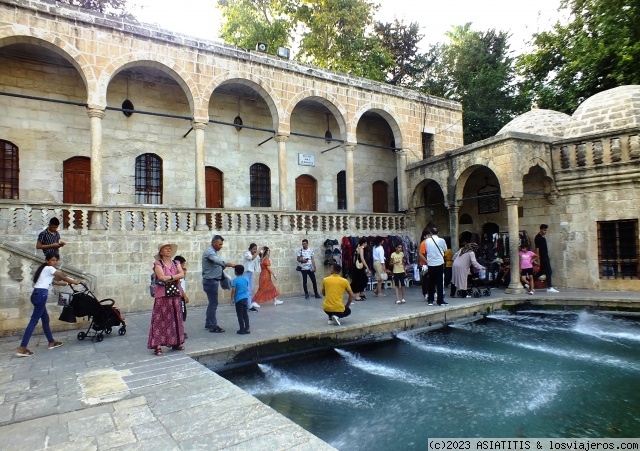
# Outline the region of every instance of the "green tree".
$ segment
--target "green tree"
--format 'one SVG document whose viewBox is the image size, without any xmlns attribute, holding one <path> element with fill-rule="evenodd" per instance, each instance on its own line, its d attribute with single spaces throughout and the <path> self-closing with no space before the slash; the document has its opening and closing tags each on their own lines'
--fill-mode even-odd
<svg viewBox="0 0 640 451">
<path fill-rule="evenodd" d="M 636 0 L 561 0 L 561 8 L 570 13 L 571 21 L 566 25 L 556 23 L 552 31 L 535 34 L 533 38 L 534 52 L 520 56 L 518 68 L 523 79 L 522 88 L 530 97 L 536 98 L 541 107 L 571 114 L 582 100 L 604 90 L 627 84 L 640 84 L 640 3 Z"/>
<path fill-rule="evenodd" d="M 366 29 L 373 24 L 373 15 L 377 9 L 376 5 L 365 0 L 297 0 L 294 15 L 295 19 L 302 25 L 302 31 L 299 56 L 300 60 L 325 68 L 350 73 L 362 71 L 363 56 L 371 53 L 379 55 L 381 50 L 366 33 Z"/>
<path fill-rule="evenodd" d="M 92 10 L 107 14 L 133 17 L 125 11 L 127 0 L 55 0 L 59 3 L 75 6 Z"/>
<path fill-rule="evenodd" d="M 509 56 L 508 36 L 506 32 L 491 30 L 485 32 L 473 31 L 470 22 L 462 26 L 457 26 L 445 34 L 450 42 L 434 45 L 427 54 L 422 91 L 461 102 L 463 107 L 464 143 L 469 144 L 493 136 L 509 121 L 526 107 L 526 100 L 518 94 L 514 80 L 515 70 L 513 58 Z"/>
<path fill-rule="evenodd" d="M 382 69 L 386 74 L 386 82 L 390 84 L 410 87 L 414 85 L 417 77 L 425 70 L 427 63 L 425 56 L 418 51 L 418 45 L 423 37 L 420 33 L 420 28 L 418 22 L 412 22 L 408 25 L 395 18 L 393 23 L 386 23 L 376 22 L 374 25 L 374 31 L 380 42 L 381 47 L 388 55 L 387 63 Z"/>
<path fill-rule="evenodd" d="M 286 0 L 219 0 L 219 4 L 222 8 L 223 16 L 225 20 L 221 28 L 220 36 L 225 42 L 245 48 L 251 49 L 255 48 L 256 43 L 261 42 L 268 44 L 269 48 L 268 53 L 275 54 L 278 46 L 288 47 L 290 42 L 291 30 L 294 23 L 289 15 L 291 11 L 291 4 Z"/>
</svg>

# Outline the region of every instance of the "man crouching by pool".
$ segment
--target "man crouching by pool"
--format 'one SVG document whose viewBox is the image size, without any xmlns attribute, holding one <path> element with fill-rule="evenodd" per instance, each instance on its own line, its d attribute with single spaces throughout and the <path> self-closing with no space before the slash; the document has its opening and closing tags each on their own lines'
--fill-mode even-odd
<svg viewBox="0 0 640 451">
<path fill-rule="evenodd" d="M 341 325 L 339 319 L 351 315 L 350 305 L 354 297 L 349 282 L 344 278 L 340 276 L 341 268 L 340 264 L 332 264 L 330 267 L 330 276 L 323 279 L 322 286 L 322 293 L 325 297 L 323 304 L 323 310 L 329 317 L 328 324 Z M 349 296 L 346 305 L 343 304 L 343 296 L 346 291 Z"/>
</svg>

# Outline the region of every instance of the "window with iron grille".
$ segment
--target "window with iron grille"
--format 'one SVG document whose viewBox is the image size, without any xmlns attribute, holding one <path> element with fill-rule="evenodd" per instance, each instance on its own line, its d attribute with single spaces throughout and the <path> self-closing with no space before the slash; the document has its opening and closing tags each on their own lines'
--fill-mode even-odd
<svg viewBox="0 0 640 451">
<path fill-rule="evenodd" d="M 263 164 L 257 163 L 250 166 L 250 187 L 251 207 L 271 207 L 271 188 L 270 171 L 269 167 Z"/>
<path fill-rule="evenodd" d="M 422 141 L 423 159 L 425 159 L 434 156 L 434 134 L 422 132 Z"/>
<path fill-rule="evenodd" d="M 639 246 L 638 223 L 637 219 L 632 220 L 602 221 L 597 223 L 598 229 L 598 252 L 600 279 L 637 279 L 639 272 Z"/>
<path fill-rule="evenodd" d="M 17 147 L 8 141 L 0 140 L 0 199 L 19 199 L 19 151 Z"/>
<path fill-rule="evenodd" d="M 342 170 L 337 175 L 337 189 L 338 207 L 337 205 L 338 210 L 347 210 L 346 180 L 346 171 Z"/>
<path fill-rule="evenodd" d="M 148 153 L 137 157 L 135 165 L 135 202 L 138 204 L 162 204 L 163 182 L 162 158 L 154 154 Z"/>
</svg>

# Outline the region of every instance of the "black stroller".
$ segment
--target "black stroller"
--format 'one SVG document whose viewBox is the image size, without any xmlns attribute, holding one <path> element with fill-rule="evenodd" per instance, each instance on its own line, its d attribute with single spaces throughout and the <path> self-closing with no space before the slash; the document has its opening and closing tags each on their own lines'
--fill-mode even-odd
<svg viewBox="0 0 640 451">
<path fill-rule="evenodd" d="M 486 277 L 486 270 L 482 273 L 475 270 L 475 268 L 471 268 L 471 271 L 469 275 L 467 284 L 468 286 L 467 293 L 472 296 L 476 298 L 483 296 L 491 296 L 491 289 L 487 282 Z M 482 274 L 484 277 L 480 278 Z"/>
<path fill-rule="evenodd" d="M 77 289 L 72 286 L 73 293 L 69 302 L 69 306 L 73 309 L 73 312 L 76 317 L 88 317 L 91 322 L 86 332 L 79 332 L 77 336 L 78 340 L 83 340 L 89 336 L 93 341 L 94 337 L 98 343 L 104 339 L 104 333 L 111 334 L 114 327 L 121 326 L 118 331 L 119 336 L 126 334 L 126 324 L 118 309 L 114 306 L 115 302 L 113 299 L 108 299 L 98 300 L 85 284 L 79 284 L 83 289 Z"/>
</svg>

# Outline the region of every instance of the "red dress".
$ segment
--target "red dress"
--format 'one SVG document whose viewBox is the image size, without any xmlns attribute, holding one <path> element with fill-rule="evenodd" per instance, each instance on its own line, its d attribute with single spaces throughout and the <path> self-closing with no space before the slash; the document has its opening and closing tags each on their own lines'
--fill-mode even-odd
<svg viewBox="0 0 640 451">
<path fill-rule="evenodd" d="M 276 299 L 280 294 L 273 283 L 271 274 L 269 270 L 270 262 L 269 258 L 264 258 L 261 263 L 261 272 L 259 278 L 259 286 L 257 291 L 253 297 L 251 302 L 264 303 Z"/>
<path fill-rule="evenodd" d="M 158 346 L 179 346 L 184 344 L 184 327 L 182 315 L 182 303 L 181 296 L 175 297 L 166 297 L 164 286 L 157 285 L 155 292 L 155 299 L 152 312 L 151 323 L 148 340 L 148 349 L 154 349 Z M 167 267 L 162 265 L 159 260 L 154 263 L 154 272 L 155 270 L 155 265 L 161 265 L 164 275 L 174 275 L 179 272 L 176 264 Z M 183 292 L 179 283 L 177 283 L 181 294 Z"/>
</svg>

